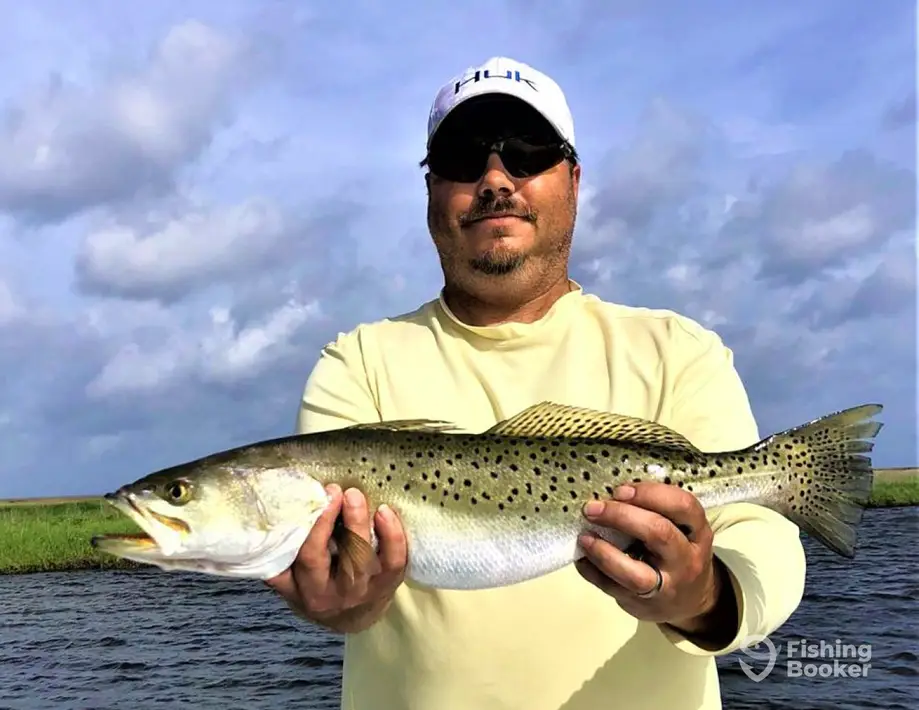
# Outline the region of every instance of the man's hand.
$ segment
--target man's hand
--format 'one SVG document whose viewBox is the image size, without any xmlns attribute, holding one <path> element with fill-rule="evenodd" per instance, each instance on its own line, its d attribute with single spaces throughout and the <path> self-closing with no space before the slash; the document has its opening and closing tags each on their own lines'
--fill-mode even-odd
<svg viewBox="0 0 919 710">
<path fill-rule="evenodd" d="M 373 569 L 355 569 L 353 579 L 333 571 L 329 543 L 340 511 L 346 528 L 369 542 L 371 522 L 365 498 L 360 491 L 350 489 L 343 494 L 339 486 L 331 485 L 327 489 L 333 500 L 316 522 L 291 567 L 265 583 L 281 595 L 296 614 L 339 633 L 356 633 L 372 626 L 386 610 L 396 590 L 403 580 L 407 556 L 406 541 L 401 523 L 393 510 L 387 506 L 380 506 L 374 518 L 375 529 L 379 542 L 379 552 Z"/>
<path fill-rule="evenodd" d="M 668 624 L 690 636 L 704 638 L 716 643 L 729 641 L 737 630 L 736 603 L 726 569 L 712 554 L 713 535 L 703 508 L 693 495 L 675 486 L 653 482 L 622 485 L 615 491 L 613 500 L 592 501 L 585 506 L 584 515 L 592 523 L 620 531 L 643 543 L 649 554 L 645 560 L 636 560 L 595 535 L 582 536 L 580 542 L 587 556 L 577 562 L 577 568 L 584 578 L 617 600 L 623 609 L 638 619 Z M 646 597 L 639 596 L 653 591 L 659 582 L 655 569 L 659 571 L 661 582 L 659 591 Z"/>
</svg>

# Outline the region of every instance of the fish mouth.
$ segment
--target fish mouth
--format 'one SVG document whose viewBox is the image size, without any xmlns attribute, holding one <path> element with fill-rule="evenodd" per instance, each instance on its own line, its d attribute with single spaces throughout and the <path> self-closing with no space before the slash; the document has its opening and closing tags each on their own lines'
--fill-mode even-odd
<svg viewBox="0 0 919 710">
<path fill-rule="evenodd" d="M 167 554 L 157 541 L 152 532 L 153 526 L 158 524 L 181 535 L 189 534 L 192 530 L 185 521 L 159 513 L 145 506 L 138 505 L 134 494 L 122 489 L 115 492 L 106 494 L 103 498 L 139 526 L 143 532 L 129 533 L 112 533 L 93 536 L 90 541 L 92 547 L 101 551 L 123 557 L 161 557 Z"/>
<path fill-rule="evenodd" d="M 160 552 L 160 548 L 153 538 L 145 533 L 126 533 L 124 534 L 105 534 L 93 536 L 90 541 L 93 548 L 112 554 L 134 554 L 138 553 L 155 554 Z"/>
</svg>

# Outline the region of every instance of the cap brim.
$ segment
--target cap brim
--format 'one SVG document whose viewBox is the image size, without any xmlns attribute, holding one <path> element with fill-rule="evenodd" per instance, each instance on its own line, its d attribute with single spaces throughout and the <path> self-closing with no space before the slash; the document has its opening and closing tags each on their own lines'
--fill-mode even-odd
<svg viewBox="0 0 919 710">
<path fill-rule="evenodd" d="M 458 110 L 468 110 L 489 103 L 494 103 L 498 104 L 513 101 L 529 108 L 549 126 L 560 140 L 567 140 L 558 125 L 536 106 L 512 91 L 503 91 L 496 88 L 487 90 L 465 96 L 448 110 L 440 119 L 428 138 L 426 146 L 430 149 L 432 142 L 442 128 L 450 118 L 455 116 Z"/>
</svg>

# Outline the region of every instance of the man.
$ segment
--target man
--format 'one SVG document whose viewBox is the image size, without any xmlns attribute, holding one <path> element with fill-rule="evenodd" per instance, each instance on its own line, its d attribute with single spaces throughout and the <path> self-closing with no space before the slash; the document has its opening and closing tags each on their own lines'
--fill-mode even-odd
<svg viewBox="0 0 919 710">
<path fill-rule="evenodd" d="M 677 313 L 612 305 L 586 293 L 567 276 L 580 177 L 572 120 L 563 91 L 543 73 L 506 58 L 494 58 L 445 85 L 437 95 L 429 118 L 427 165 L 428 225 L 445 275 L 441 296 L 409 314 L 358 327 L 325 347 L 306 385 L 298 420 L 300 432 L 327 430 L 361 422 L 409 418 L 442 419 L 478 432 L 543 400 L 647 418 L 674 428 L 705 450 L 736 449 L 757 441 L 757 428 L 730 352 L 715 334 Z M 614 499 L 586 505 L 584 515 L 643 540 L 648 557 L 636 560 L 598 539 L 582 540 L 587 557 L 578 564 L 527 583 L 487 591 L 436 591 L 402 582 L 407 544 L 395 510 L 368 511 L 360 491 L 332 489 L 336 501 L 315 527 L 292 568 L 269 582 L 299 615 L 346 635 L 342 707 L 351 710 L 436 710 L 509 708 L 559 710 L 718 708 L 721 703 L 714 657 L 737 649 L 749 634 L 769 634 L 787 619 L 802 599 L 805 563 L 798 529 L 784 518 L 755 505 L 731 505 L 706 516 L 692 495 L 672 486 L 650 483 L 620 487 Z M 330 574 L 329 538 L 339 510 L 344 524 L 368 540 L 372 523 L 380 539 L 379 566 L 349 582 Z"/>
</svg>

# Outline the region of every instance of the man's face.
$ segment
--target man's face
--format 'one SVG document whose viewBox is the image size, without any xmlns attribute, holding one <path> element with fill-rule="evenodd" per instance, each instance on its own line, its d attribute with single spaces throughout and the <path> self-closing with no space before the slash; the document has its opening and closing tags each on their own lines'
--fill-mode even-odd
<svg viewBox="0 0 919 710">
<path fill-rule="evenodd" d="M 530 165 L 560 157 L 552 146 L 559 141 L 543 118 L 517 100 L 500 99 L 460 108 L 444 122 L 431 148 L 428 181 L 428 224 L 448 282 L 481 297 L 494 297 L 494 289 L 502 289 L 502 295 L 513 298 L 513 290 L 530 289 L 565 272 L 575 220 L 580 169 L 563 159 L 535 175 L 520 178 L 513 174 L 521 151 L 532 159 L 534 149 L 539 156 Z M 518 155 L 508 155 L 506 165 L 496 153 L 489 154 L 481 146 L 511 138 L 510 149 Z M 445 173 L 465 162 L 466 175 L 440 175 L 436 168 Z M 478 162 L 470 157 L 477 153 L 481 156 Z"/>
</svg>

